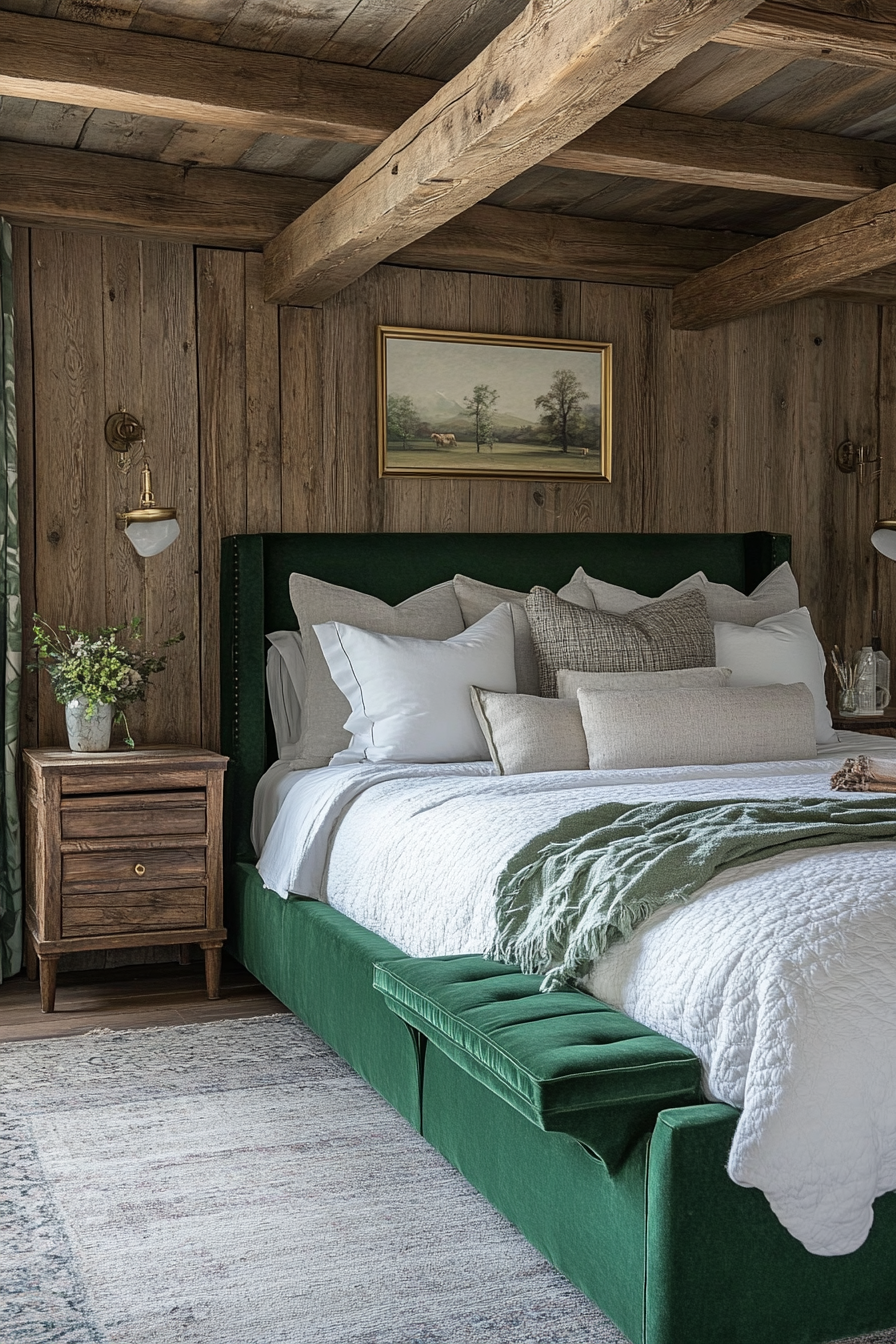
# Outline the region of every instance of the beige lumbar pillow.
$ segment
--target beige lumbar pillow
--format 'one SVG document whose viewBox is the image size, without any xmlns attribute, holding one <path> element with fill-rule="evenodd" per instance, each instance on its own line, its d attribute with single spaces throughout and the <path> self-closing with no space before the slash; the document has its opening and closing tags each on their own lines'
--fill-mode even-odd
<svg viewBox="0 0 896 1344">
<path fill-rule="evenodd" d="M 443 641 L 461 633 L 465 624 L 452 585 L 449 581 L 410 597 L 395 608 L 371 595 L 328 583 L 308 575 L 294 573 L 290 578 L 290 597 L 298 622 L 306 665 L 306 684 L 302 712 L 302 730 L 293 768 L 325 767 L 335 754 L 349 747 L 351 736 L 343 726 L 350 713 L 349 703 L 334 682 L 313 626 L 337 621 L 374 633 Z"/>
<path fill-rule="evenodd" d="M 591 770 L 626 769 L 687 765 L 715 765 L 765 761 L 810 759 L 816 756 L 813 696 L 803 684 L 755 687 L 676 688 L 660 694 L 653 690 L 611 691 L 579 690 L 578 697 Z"/>
<path fill-rule="evenodd" d="M 718 667 L 700 667 L 656 672 L 591 672 L 562 669 L 557 673 L 557 695 L 562 698 L 575 698 L 579 690 L 625 691 L 640 690 L 659 692 L 681 687 L 699 688 L 727 685 L 732 675 L 731 669 Z"/>
<path fill-rule="evenodd" d="M 473 708 L 489 749 L 490 755 L 500 774 L 509 775 L 565 770 L 586 770 L 588 766 L 588 751 L 578 703 L 575 699 L 556 699 L 520 694 L 505 694 L 475 687 L 470 688 Z"/>
</svg>

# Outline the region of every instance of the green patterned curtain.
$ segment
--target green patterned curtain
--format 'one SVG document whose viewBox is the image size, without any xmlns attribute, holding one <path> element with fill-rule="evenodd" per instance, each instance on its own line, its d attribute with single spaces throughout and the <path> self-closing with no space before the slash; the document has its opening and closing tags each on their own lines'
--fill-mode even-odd
<svg viewBox="0 0 896 1344">
<path fill-rule="evenodd" d="M 0 365 L 3 371 L 0 392 L 0 582 L 4 599 L 0 641 L 0 706 L 3 722 L 3 759 L 0 777 L 0 980 L 21 970 L 23 930 L 21 850 L 17 787 L 17 769 L 19 745 L 19 708 L 22 667 L 22 641 L 18 533 L 16 424 L 14 385 L 14 329 L 11 228 L 5 220 L 0 219 Z"/>
</svg>

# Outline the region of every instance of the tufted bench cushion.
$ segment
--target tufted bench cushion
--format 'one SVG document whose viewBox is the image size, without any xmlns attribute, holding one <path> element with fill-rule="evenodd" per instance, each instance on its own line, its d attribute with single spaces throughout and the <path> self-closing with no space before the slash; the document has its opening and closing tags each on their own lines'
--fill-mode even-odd
<svg viewBox="0 0 896 1344">
<path fill-rule="evenodd" d="M 567 1133 L 614 1170 L 640 1136 L 650 1131 L 660 1110 L 702 1101 L 700 1063 L 690 1050 L 641 1025 L 584 992 L 575 989 L 545 994 L 538 992 L 542 977 L 523 974 L 513 967 L 474 956 L 403 958 L 376 964 L 374 984 L 393 1011 L 453 1061 L 543 1130 Z"/>
</svg>

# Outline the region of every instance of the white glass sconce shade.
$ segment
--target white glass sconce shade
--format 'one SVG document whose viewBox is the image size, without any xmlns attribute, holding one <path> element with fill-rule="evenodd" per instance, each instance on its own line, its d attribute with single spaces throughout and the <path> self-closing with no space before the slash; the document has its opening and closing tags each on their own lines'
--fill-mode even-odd
<svg viewBox="0 0 896 1344">
<path fill-rule="evenodd" d="M 148 557 L 160 554 L 180 536 L 180 528 L 178 520 L 174 519 L 150 522 L 135 522 L 128 525 L 124 531 L 140 556 Z"/>
</svg>

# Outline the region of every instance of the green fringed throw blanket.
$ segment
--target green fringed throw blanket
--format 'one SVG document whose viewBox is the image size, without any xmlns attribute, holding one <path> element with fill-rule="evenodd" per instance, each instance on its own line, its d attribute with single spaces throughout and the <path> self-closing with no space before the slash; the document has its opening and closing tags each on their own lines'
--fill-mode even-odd
<svg viewBox="0 0 896 1344">
<path fill-rule="evenodd" d="M 685 901 L 716 874 L 735 865 L 758 861 L 789 850 L 896 838 L 896 801 L 885 799 L 828 799 L 684 801 L 644 804 L 608 803 L 568 816 L 525 846 L 511 861 L 496 883 L 497 935 L 485 955 L 493 959 L 518 964 L 525 973 L 544 974 L 543 992 L 558 989 L 585 973 L 589 964 L 615 942 L 629 938 L 637 926 L 661 908 Z"/>
</svg>

